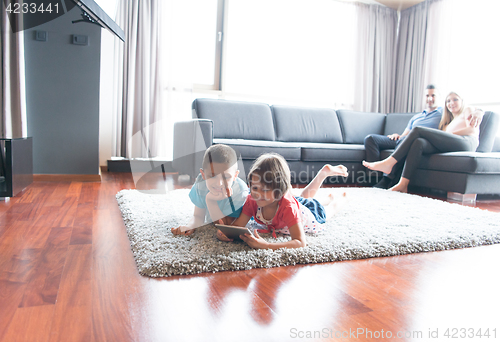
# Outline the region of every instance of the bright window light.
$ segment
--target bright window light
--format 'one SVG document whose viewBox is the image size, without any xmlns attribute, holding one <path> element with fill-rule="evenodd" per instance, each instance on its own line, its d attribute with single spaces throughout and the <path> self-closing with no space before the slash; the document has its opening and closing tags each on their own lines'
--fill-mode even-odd
<svg viewBox="0 0 500 342">
<path fill-rule="evenodd" d="M 354 5 L 330 0 L 253 0 L 251 1 L 229 1 L 229 5 L 225 67 L 224 90 L 230 94 L 242 94 L 271 99 L 299 99 L 305 102 L 335 106 L 334 108 L 353 103 L 354 88 L 356 16 Z"/>
<path fill-rule="evenodd" d="M 117 1 L 118 0 L 94 0 L 109 17 L 114 20 L 116 19 Z"/>
<path fill-rule="evenodd" d="M 439 63 L 438 71 L 443 84 L 439 86 L 444 90 L 461 92 L 468 104 L 486 104 L 492 106 L 500 106 L 500 65 L 498 61 L 498 40 L 500 36 L 500 25 L 498 25 L 498 14 L 500 10 L 500 1 L 482 0 L 471 1 L 461 0 L 447 1 L 440 29 L 443 33 L 438 36 L 438 43 L 442 46 L 434 62 Z"/>
<path fill-rule="evenodd" d="M 193 84 L 208 85 L 214 85 L 215 55 L 217 32 L 217 0 L 185 0 L 181 1 L 165 1 L 163 5 L 164 14 L 162 23 L 164 32 L 162 36 L 162 53 L 164 57 L 164 71 L 167 75 L 166 79 L 169 85 L 192 88 Z"/>
</svg>

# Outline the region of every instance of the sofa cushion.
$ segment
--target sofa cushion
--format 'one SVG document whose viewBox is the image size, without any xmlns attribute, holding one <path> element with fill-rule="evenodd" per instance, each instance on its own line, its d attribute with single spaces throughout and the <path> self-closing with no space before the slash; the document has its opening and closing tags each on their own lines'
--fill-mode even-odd
<svg viewBox="0 0 500 342">
<path fill-rule="evenodd" d="M 272 106 L 276 130 L 276 138 L 278 141 L 293 142 L 313 142 L 336 143 L 342 143 L 342 136 L 339 122 L 335 110 L 331 109 L 311 108 L 284 106 Z"/>
<path fill-rule="evenodd" d="M 497 136 L 494 140 L 493 149 L 492 147 L 492 152 L 500 152 L 500 136 Z"/>
<path fill-rule="evenodd" d="M 386 115 L 384 114 L 361 112 L 346 110 L 338 110 L 337 113 L 341 126 L 343 137 L 343 142 L 349 144 L 364 144 L 365 137 L 370 134 L 384 134 L 384 128 Z"/>
<path fill-rule="evenodd" d="M 271 110 L 269 106 L 261 103 L 257 103 L 233 101 L 210 99 L 195 99 L 192 104 L 193 114 L 193 118 L 211 119 L 214 123 L 214 138 L 264 140 L 275 141 L 274 127 Z"/>
<path fill-rule="evenodd" d="M 344 162 L 351 161 L 360 162 L 365 159 L 365 154 L 364 145 L 356 144 L 336 144 L 314 143 L 302 143 L 302 161 L 319 161 L 331 163 Z"/>
<path fill-rule="evenodd" d="M 390 149 L 386 150 L 382 150 L 380 153 L 380 159 L 382 160 L 390 156 L 394 151 L 394 149 Z"/>
<path fill-rule="evenodd" d="M 395 133 L 402 134 L 407 126 L 409 121 L 416 113 L 391 113 L 386 115 L 386 120 L 384 130 L 384 135 L 390 135 Z"/>
<path fill-rule="evenodd" d="M 500 153 L 496 152 L 487 153 L 469 152 L 452 152 L 448 153 L 442 153 L 423 156 L 420 163 L 419 169 L 424 169 L 433 170 L 454 172 L 474 174 L 500 174 Z"/>
<path fill-rule="evenodd" d="M 254 140 L 232 139 L 214 139 L 214 144 L 217 143 L 225 144 L 232 147 L 234 149 L 240 154 L 242 159 L 249 159 L 254 160 L 262 154 L 265 153 L 274 152 L 280 154 L 288 161 L 298 161 L 301 157 L 301 148 L 299 144 L 271 141 Z"/>
<path fill-rule="evenodd" d="M 476 150 L 478 152 L 491 152 L 494 145 L 495 140 L 498 130 L 500 120 L 500 116 L 498 113 L 487 111 L 484 115 L 483 119 L 481 123 L 480 128 L 479 144 Z"/>
</svg>

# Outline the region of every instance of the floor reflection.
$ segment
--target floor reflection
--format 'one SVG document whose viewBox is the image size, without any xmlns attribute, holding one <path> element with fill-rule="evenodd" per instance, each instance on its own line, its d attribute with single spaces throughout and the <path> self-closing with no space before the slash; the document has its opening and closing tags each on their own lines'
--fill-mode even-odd
<svg viewBox="0 0 500 342">
<path fill-rule="evenodd" d="M 328 322 L 335 316 L 338 307 L 335 303 L 342 294 L 338 289 L 343 275 L 333 272 L 321 272 L 327 269 L 304 265 L 292 267 L 281 267 L 232 272 L 222 272 L 207 278 L 209 284 L 207 294 L 207 302 L 211 302 L 211 310 L 217 317 L 226 322 L 237 321 L 247 314 L 252 318 L 253 322 L 261 328 L 277 329 L 277 327 L 290 329 L 296 326 L 313 326 L 320 327 Z"/>
<path fill-rule="evenodd" d="M 458 338 L 465 328 L 467 340 L 480 340 L 485 338 L 477 335 L 479 328 L 483 331 L 497 329 L 496 339 L 500 339 L 500 330 L 498 310 L 500 303 L 500 293 L 498 289 L 500 282 L 500 277 L 497 272 L 493 271 L 497 266 L 499 245 L 494 245 L 456 250 L 452 252 L 444 252 L 432 253 L 433 258 L 428 260 L 421 276 L 416 281 L 418 289 L 415 298 L 417 314 L 411 316 L 411 325 L 418 329 L 435 331 L 439 328 L 440 338 L 445 338 L 443 334 L 449 329 L 458 329 Z"/>
</svg>

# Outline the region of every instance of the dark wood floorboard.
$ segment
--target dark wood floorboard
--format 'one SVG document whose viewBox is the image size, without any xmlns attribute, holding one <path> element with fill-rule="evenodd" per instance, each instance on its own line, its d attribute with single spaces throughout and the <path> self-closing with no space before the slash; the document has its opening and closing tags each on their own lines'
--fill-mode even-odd
<svg viewBox="0 0 500 342">
<path fill-rule="evenodd" d="M 476 341 L 500 340 L 500 299 L 498 265 L 500 245 L 496 245 L 449 251 L 330 263 L 152 279 L 138 274 L 115 196 L 121 189 L 160 189 L 189 188 L 190 184 L 174 174 L 146 174 L 135 182 L 130 173 L 104 173 L 100 183 L 64 182 L 35 182 L 18 196 L 0 202 L 0 341 L 262 341 L 322 340 L 327 341 L 373 341 L 392 340 L 386 334 L 404 334 L 398 341 L 444 341 L 446 328 L 489 330 L 490 338 L 471 338 L 458 340 Z M 500 213 L 500 199 L 487 198 L 477 202 L 476 207 Z M 439 339 L 430 339 L 429 334 L 438 329 Z M 436 198 L 436 194 L 421 194 Z"/>
</svg>

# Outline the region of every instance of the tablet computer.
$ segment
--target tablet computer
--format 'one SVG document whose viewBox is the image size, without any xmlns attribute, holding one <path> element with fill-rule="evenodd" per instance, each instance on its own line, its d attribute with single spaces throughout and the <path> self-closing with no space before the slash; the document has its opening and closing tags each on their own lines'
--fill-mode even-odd
<svg viewBox="0 0 500 342">
<path fill-rule="evenodd" d="M 252 234 L 252 233 L 248 228 L 244 227 L 231 226 L 229 225 L 215 224 L 215 226 L 223 232 L 228 238 L 233 239 L 240 239 L 239 236 L 247 233 Z"/>
</svg>

